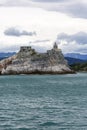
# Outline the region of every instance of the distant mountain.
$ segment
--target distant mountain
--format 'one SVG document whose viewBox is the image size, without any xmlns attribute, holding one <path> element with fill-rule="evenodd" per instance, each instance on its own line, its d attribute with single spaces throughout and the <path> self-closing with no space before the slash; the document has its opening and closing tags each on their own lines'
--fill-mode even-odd
<svg viewBox="0 0 87 130">
<path fill-rule="evenodd" d="M 87 73 L 87 60 L 83 60 L 75 58 L 67 57 L 64 58 L 68 61 L 68 63 L 71 67 L 72 70 L 77 71 L 86 71 Z"/>
<path fill-rule="evenodd" d="M 81 63 L 86 63 L 87 61 L 87 60 L 83 60 L 74 58 L 69 57 L 65 57 L 66 61 L 67 60 L 69 65 L 71 65 Z"/>
<path fill-rule="evenodd" d="M 76 59 L 87 60 L 87 54 L 83 55 L 84 54 L 74 53 L 68 53 L 63 55 L 66 57 L 75 58 Z"/>
<path fill-rule="evenodd" d="M 1 52 L 0 55 L 0 60 L 7 58 L 14 55 L 15 54 L 17 53 L 15 52 L 6 52 L 8 53 Z"/>
</svg>

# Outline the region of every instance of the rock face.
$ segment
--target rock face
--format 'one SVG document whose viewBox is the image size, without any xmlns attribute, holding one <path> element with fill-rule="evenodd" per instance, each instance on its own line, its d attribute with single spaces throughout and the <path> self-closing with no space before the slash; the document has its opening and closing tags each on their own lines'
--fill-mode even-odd
<svg viewBox="0 0 87 130">
<path fill-rule="evenodd" d="M 39 53 L 35 51 L 35 50 L 28 46 L 29 47 L 24 46 L 26 47 L 21 47 L 19 52 L 15 55 L 11 57 L 1 61 L 0 64 L 0 73 L 3 74 L 59 74 L 74 73 L 69 67 L 66 60 L 65 60 L 63 55 L 60 49 L 58 49 L 56 44 L 55 42 L 53 49 L 49 50 L 45 53 Z"/>
</svg>

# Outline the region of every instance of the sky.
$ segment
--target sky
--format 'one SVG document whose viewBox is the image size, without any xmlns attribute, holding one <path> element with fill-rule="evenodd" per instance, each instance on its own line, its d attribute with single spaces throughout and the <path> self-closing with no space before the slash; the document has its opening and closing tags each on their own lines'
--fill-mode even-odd
<svg viewBox="0 0 87 130">
<path fill-rule="evenodd" d="M 87 0 L 36 0 L 0 0 L 0 52 L 11 52 L 15 51 L 17 52 L 19 50 L 20 46 L 31 46 L 37 50 L 37 51 L 44 52 L 47 50 L 51 49 L 55 41 L 57 42 L 58 46 L 62 51 L 64 53 L 78 53 L 87 54 Z"/>
</svg>

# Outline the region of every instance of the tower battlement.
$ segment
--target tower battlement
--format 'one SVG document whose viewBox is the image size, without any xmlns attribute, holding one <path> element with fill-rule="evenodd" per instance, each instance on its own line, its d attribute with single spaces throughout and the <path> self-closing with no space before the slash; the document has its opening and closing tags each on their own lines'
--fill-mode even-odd
<svg viewBox="0 0 87 130">
<path fill-rule="evenodd" d="M 21 46 L 20 48 L 20 52 L 28 51 L 32 50 L 31 46 Z"/>
</svg>

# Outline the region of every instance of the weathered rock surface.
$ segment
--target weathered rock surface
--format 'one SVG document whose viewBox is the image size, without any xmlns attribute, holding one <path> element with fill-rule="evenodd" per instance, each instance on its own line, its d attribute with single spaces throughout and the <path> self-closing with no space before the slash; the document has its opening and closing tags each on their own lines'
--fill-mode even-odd
<svg viewBox="0 0 87 130">
<path fill-rule="evenodd" d="M 74 73 L 69 67 L 66 60 L 65 60 L 63 55 L 60 49 L 58 49 L 56 44 L 55 44 L 52 50 L 49 50 L 45 53 L 39 53 L 35 51 L 35 50 L 30 47 L 21 47 L 19 52 L 15 55 L 11 57 L 1 61 L 0 64 L 0 73 L 3 74 L 59 74 Z"/>
</svg>

